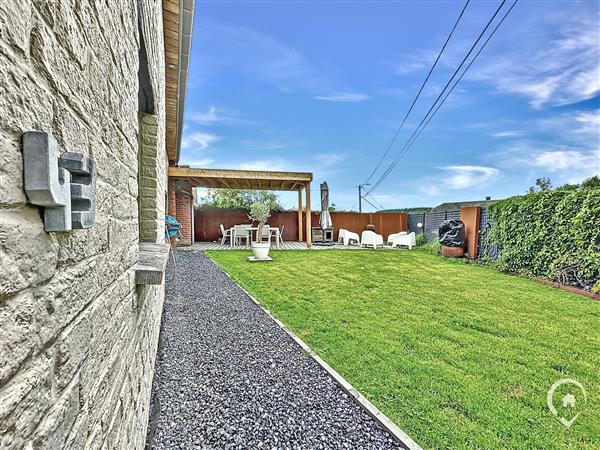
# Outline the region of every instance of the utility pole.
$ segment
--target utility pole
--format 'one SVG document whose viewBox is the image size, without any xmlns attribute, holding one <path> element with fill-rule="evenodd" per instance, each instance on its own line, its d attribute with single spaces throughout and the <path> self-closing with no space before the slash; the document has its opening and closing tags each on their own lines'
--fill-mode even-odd
<svg viewBox="0 0 600 450">
<path fill-rule="evenodd" d="M 360 184 L 358 185 L 359 207 L 359 213 L 362 212 L 362 188 L 365 186 L 370 185 L 370 183 L 363 183 L 365 184 Z"/>
</svg>

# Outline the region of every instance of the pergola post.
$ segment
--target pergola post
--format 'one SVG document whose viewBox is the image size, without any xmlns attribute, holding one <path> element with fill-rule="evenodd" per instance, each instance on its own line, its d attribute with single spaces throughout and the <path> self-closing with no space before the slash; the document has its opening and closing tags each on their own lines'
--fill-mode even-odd
<svg viewBox="0 0 600 450">
<path fill-rule="evenodd" d="M 312 237 L 311 216 L 310 193 L 310 181 L 305 184 L 306 188 L 306 195 L 305 193 L 306 199 L 306 239 L 307 247 L 311 248 L 312 244 Z"/>
<path fill-rule="evenodd" d="M 302 210 L 302 189 L 298 189 L 298 241 L 301 242 L 303 241 Z"/>
</svg>

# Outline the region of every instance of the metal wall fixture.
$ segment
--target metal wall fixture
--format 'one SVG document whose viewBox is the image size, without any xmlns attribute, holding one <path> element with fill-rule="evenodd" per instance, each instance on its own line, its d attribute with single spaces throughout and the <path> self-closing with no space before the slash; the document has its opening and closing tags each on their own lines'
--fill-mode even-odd
<svg viewBox="0 0 600 450">
<path fill-rule="evenodd" d="M 54 137 L 46 132 L 31 131 L 23 134 L 24 188 L 30 203 L 44 208 L 44 227 L 47 232 L 64 231 L 70 231 L 74 229 L 83 229 L 92 227 L 95 221 L 96 185 L 96 165 L 94 160 L 79 153 L 67 152 L 59 156 L 58 145 Z"/>
</svg>

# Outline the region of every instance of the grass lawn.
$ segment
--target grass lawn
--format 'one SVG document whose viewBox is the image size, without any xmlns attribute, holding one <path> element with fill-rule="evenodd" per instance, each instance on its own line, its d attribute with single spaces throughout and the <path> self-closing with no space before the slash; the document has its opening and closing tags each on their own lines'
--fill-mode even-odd
<svg viewBox="0 0 600 450">
<path fill-rule="evenodd" d="M 245 251 L 214 251 L 207 254 L 298 335 L 316 352 L 424 448 L 449 449 L 600 449 L 600 303 L 593 300 L 479 266 L 448 260 L 420 251 L 369 251 L 330 250 L 326 251 L 272 251 L 274 263 L 248 264 Z M 554 396 L 558 412 L 570 417 L 573 410 L 582 414 L 568 430 L 552 415 L 547 406 L 547 392 L 553 383 L 562 378 L 575 378 L 587 390 L 587 404 L 579 394 L 574 410 L 563 409 L 561 400 L 568 391 L 559 388 Z"/>
</svg>

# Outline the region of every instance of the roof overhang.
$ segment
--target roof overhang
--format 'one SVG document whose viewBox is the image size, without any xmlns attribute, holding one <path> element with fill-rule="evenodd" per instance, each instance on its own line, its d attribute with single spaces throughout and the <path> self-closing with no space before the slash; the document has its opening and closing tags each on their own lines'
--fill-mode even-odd
<svg viewBox="0 0 600 450">
<path fill-rule="evenodd" d="M 168 176 L 173 179 L 187 180 L 196 187 L 235 189 L 279 190 L 284 191 L 299 191 L 305 188 L 307 184 L 311 182 L 314 174 L 306 172 L 286 172 L 264 171 L 221 169 L 194 168 L 184 167 L 169 167 Z"/>
<path fill-rule="evenodd" d="M 183 121 L 191 46 L 191 41 L 193 25 L 195 0 L 163 0 L 163 19 L 165 54 L 165 110 L 166 132 L 166 147 L 169 164 L 176 164 L 179 160 Z"/>
</svg>

